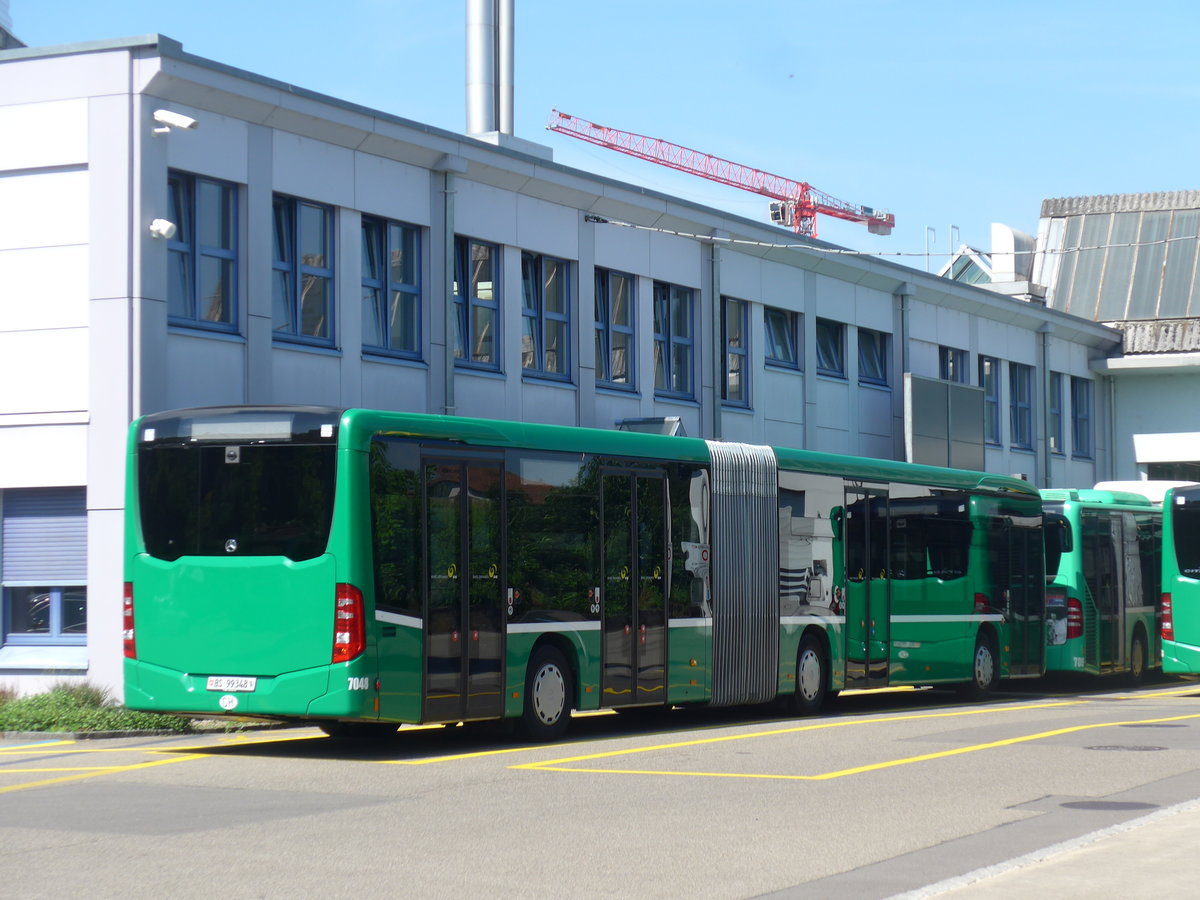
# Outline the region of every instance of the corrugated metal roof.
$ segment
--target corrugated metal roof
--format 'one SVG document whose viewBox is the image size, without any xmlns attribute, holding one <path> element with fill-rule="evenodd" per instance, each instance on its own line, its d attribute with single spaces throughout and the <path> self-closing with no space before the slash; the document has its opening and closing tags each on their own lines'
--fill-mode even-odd
<svg viewBox="0 0 1200 900">
<path fill-rule="evenodd" d="M 1098 213 L 1193 209 L 1200 209 L 1200 191 L 1168 191 L 1146 193 L 1086 196 L 1046 199 L 1042 201 L 1041 218 L 1047 218 Z"/>
<path fill-rule="evenodd" d="M 1124 351 L 1125 355 L 1156 353 L 1186 352 L 1200 350 L 1200 319 L 1165 319 L 1106 323 L 1124 333 Z"/>
</svg>

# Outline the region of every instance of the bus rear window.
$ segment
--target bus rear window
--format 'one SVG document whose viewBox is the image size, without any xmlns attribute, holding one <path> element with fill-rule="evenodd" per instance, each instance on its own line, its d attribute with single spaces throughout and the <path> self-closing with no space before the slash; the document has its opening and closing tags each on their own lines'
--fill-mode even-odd
<svg viewBox="0 0 1200 900">
<path fill-rule="evenodd" d="M 1174 547 L 1178 569 L 1182 575 L 1192 578 L 1200 578 L 1200 489 L 1176 490 L 1173 507 L 1170 511 L 1174 535 Z"/>
<path fill-rule="evenodd" d="M 140 447 L 138 454 L 138 495 L 145 548 L 154 557 L 170 561 L 186 556 L 284 556 L 296 561 L 318 557 L 325 551 L 330 532 L 334 495 L 335 446 L 288 443 L 229 445 L 173 443 Z"/>
</svg>

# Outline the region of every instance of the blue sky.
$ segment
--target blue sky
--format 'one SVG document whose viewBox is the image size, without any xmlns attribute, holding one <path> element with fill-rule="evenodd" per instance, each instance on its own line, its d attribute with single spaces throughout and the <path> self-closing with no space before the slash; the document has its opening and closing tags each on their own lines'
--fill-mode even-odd
<svg viewBox="0 0 1200 900">
<path fill-rule="evenodd" d="M 891 210 L 898 222 L 891 237 L 871 237 L 864 227 L 821 217 L 820 237 L 858 250 L 885 253 L 924 253 L 928 227 L 936 230 L 934 248 L 945 254 L 953 238 L 987 248 L 993 220 L 1035 232 L 1042 198 L 1200 188 L 1200 53 L 1200 5 L 1188 0 L 1137 3 L 1016 0 L 1000 3 L 773 0 L 601 0 L 516 0 L 516 135 L 552 147 L 556 161 L 764 220 L 767 200 L 545 131 L 552 107 L 599 123 L 664 139 L 810 184 L 840 200 Z M 450 130 L 465 131 L 464 0 L 172 0 L 8 0 L 15 34 L 32 47 L 160 32 L 180 41 L 189 52 L 336 97 Z M 900 259 L 923 270 L 923 257 Z"/>
</svg>

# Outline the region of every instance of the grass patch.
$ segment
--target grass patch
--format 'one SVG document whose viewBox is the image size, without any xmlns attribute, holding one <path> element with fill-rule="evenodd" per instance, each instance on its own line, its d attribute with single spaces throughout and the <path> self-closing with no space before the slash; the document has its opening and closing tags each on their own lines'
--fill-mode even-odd
<svg viewBox="0 0 1200 900">
<path fill-rule="evenodd" d="M 163 730 L 186 732 L 190 730 L 190 719 L 177 716 L 128 710 L 114 701 L 108 689 L 85 682 L 60 682 L 44 693 L 17 698 L 8 693 L 0 693 L 0 732 L 93 732 Z"/>
</svg>

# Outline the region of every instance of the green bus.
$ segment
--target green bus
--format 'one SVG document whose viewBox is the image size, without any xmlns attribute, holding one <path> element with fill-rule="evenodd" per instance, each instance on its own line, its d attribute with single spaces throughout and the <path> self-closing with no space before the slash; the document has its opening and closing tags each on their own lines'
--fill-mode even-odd
<svg viewBox="0 0 1200 900">
<path fill-rule="evenodd" d="M 1135 683 L 1140 683 L 1147 669 L 1160 667 L 1162 658 L 1159 634 L 1162 531 L 1162 507 L 1146 496 L 1126 491 L 1086 489 L 1049 489 L 1041 491 L 1046 519 L 1047 553 L 1047 671 L 1098 674 L 1124 673 Z"/>
<path fill-rule="evenodd" d="M 1019 479 L 894 462 L 671 436 L 357 409 L 224 407 L 160 412 L 133 422 L 129 437 L 125 574 L 125 696 L 128 707 L 203 716 L 247 716 L 315 724 L 339 736 L 394 730 L 399 724 L 515 720 L 531 740 L 556 739 L 575 710 L 703 704 L 724 706 L 786 700 L 797 714 L 812 713 L 841 689 L 953 683 L 982 696 L 1002 678 L 1040 675 L 1044 654 L 1043 534 L 1038 492 Z"/>
<path fill-rule="evenodd" d="M 1163 504 L 1162 605 L 1162 640 L 1163 670 L 1168 673 L 1183 674 L 1200 674 L 1200 485 L 1175 486 L 1167 492 Z"/>
</svg>

